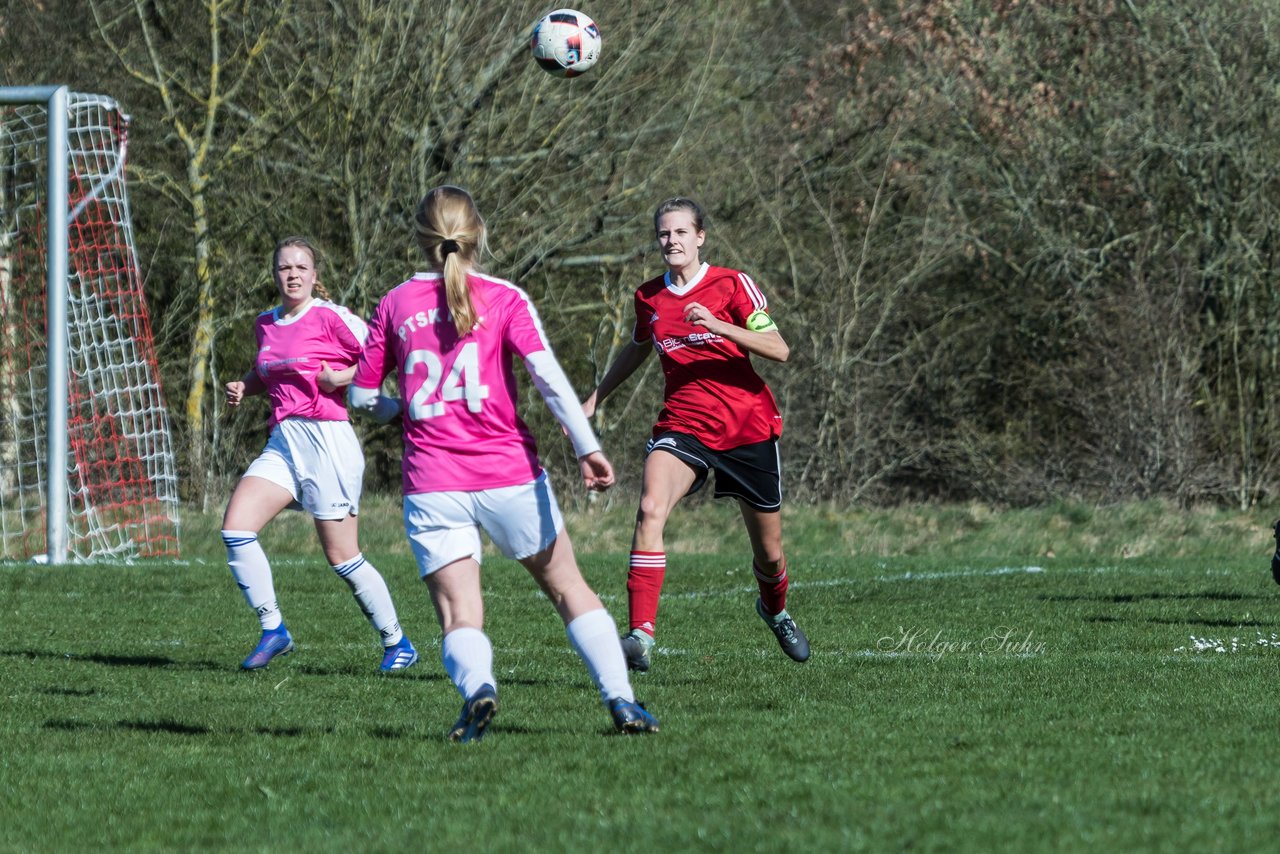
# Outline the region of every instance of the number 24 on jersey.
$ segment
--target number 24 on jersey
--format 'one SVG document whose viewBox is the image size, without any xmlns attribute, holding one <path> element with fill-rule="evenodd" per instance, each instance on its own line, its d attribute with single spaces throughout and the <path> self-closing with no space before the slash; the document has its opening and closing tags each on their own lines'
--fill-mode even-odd
<svg viewBox="0 0 1280 854">
<path fill-rule="evenodd" d="M 470 412 L 477 413 L 483 410 L 483 401 L 489 397 L 489 388 L 480 381 L 479 350 L 477 343 L 473 341 L 462 345 L 446 376 L 440 354 L 424 349 L 412 350 L 403 362 L 406 384 L 419 376 L 419 366 L 425 366 L 426 376 L 409 401 L 408 416 L 415 420 L 424 420 L 444 415 L 447 402 L 465 400 Z"/>
</svg>

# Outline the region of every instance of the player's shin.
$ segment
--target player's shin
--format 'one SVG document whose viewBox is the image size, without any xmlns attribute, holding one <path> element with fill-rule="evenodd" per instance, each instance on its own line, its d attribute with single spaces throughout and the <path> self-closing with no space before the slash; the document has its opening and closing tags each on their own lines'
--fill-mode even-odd
<svg viewBox="0 0 1280 854">
<path fill-rule="evenodd" d="M 403 635 L 389 591 L 384 579 L 374 566 L 361 554 L 357 554 L 354 558 L 332 567 L 333 571 L 349 585 L 359 606 L 379 635 L 384 647 L 394 646 L 402 639 Z"/>
<path fill-rule="evenodd" d="M 255 612 L 264 631 L 274 630 L 282 625 L 282 617 L 278 606 L 269 562 L 258 540 L 256 533 L 250 531 L 222 530 L 221 535 L 227 550 L 227 562 L 234 578 L 249 605 Z"/>
<path fill-rule="evenodd" d="M 627 667 L 618 641 L 616 625 L 606 609 L 602 608 L 579 615 L 566 625 L 566 632 L 572 646 L 584 662 L 604 701 L 620 697 L 629 702 L 635 699 L 627 674 Z"/>
<path fill-rule="evenodd" d="M 645 632 L 652 638 L 655 634 L 657 613 L 661 589 L 664 581 L 666 565 L 665 552 L 634 551 L 630 552 L 630 561 L 627 581 L 629 622 L 630 629 L 639 629 Z"/>
<path fill-rule="evenodd" d="M 754 560 L 752 567 L 760 592 L 760 597 L 766 611 L 770 614 L 778 614 L 785 610 L 789 583 L 785 558 L 779 560 L 776 574 L 768 574 Z"/>
</svg>

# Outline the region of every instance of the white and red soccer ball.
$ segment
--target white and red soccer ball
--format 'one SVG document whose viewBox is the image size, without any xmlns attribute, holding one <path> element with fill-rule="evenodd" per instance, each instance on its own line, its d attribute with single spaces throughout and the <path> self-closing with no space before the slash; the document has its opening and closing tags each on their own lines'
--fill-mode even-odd
<svg viewBox="0 0 1280 854">
<path fill-rule="evenodd" d="M 599 28 L 590 17 L 576 10 L 566 8 L 552 11 L 535 23 L 531 38 L 531 50 L 536 63 L 545 71 L 559 77 L 576 77 L 588 71 L 599 59 L 602 43 Z"/>
</svg>

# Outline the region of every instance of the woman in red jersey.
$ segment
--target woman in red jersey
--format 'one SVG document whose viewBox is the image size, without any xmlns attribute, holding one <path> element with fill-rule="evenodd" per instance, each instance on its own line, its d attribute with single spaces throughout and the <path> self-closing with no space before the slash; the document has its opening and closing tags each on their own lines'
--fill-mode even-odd
<svg viewBox="0 0 1280 854">
<path fill-rule="evenodd" d="M 664 404 L 648 445 L 627 581 L 631 630 L 621 639 L 630 669 L 649 670 L 659 597 L 666 566 L 664 527 L 678 501 L 701 488 L 714 470 L 716 497 L 736 497 L 752 547 L 753 569 L 761 593 L 755 607 L 789 657 L 804 662 L 809 656 L 809 643 L 786 610 L 787 576 L 780 515 L 782 495 L 778 441 L 783 421 L 770 389 L 752 367 L 751 354 L 782 363 L 790 350 L 768 313 L 766 297 L 746 273 L 702 262 L 699 251 L 706 239 L 701 208 L 689 198 L 671 198 L 660 205 L 654 215 L 655 234 L 668 272 L 639 286 L 634 297 L 635 323 L 631 342 L 625 346 L 582 407 L 588 415 L 641 366 L 651 350 L 658 351 L 665 379 Z"/>
</svg>

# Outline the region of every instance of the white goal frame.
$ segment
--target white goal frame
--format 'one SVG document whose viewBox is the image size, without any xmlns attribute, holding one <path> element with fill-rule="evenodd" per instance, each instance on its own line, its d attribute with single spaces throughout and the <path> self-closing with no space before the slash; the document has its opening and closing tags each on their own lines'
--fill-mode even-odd
<svg viewBox="0 0 1280 854">
<path fill-rule="evenodd" d="M 68 548 L 68 490 L 66 477 L 52 476 L 65 468 L 68 453 L 67 408 L 68 403 L 67 314 L 68 215 L 69 211 L 67 185 L 68 152 L 67 113 L 69 88 L 64 86 L 0 87 L 0 105 L 44 104 L 48 115 L 47 147 L 48 159 L 47 198 L 48 202 L 47 275 L 48 373 L 46 489 L 46 558 L 49 565 L 66 563 Z"/>
<path fill-rule="evenodd" d="M 26 375 L 33 429 L 21 434 L 36 442 L 16 458 L 32 468 L 28 504 L 19 497 L 17 512 L 39 511 L 44 517 L 44 549 L 30 559 L 55 566 L 73 560 L 119 560 L 178 553 L 178 501 L 173 449 L 137 261 L 123 174 L 129 119 L 109 97 L 69 91 L 67 86 L 0 87 L 0 105 L 18 109 L 17 146 L 34 146 L 26 167 L 35 181 L 15 184 L 19 192 L 36 192 L 37 206 L 12 197 L 17 235 L 39 233 L 45 244 L 41 252 L 5 245 L 19 266 L 44 256 L 44 301 L 40 297 L 38 275 L 30 275 L 12 292 L 5 274 L 5 301 L 21 297 L 29 307 L 45 306 L 44 330 L 33 338 L 45 351 L 44 379 L 37 361 L 28 362 Z M 110 116 L 108 136 L 81 136 L 100 133 L 99 124 L 81 125 L 86 109 Z M 30 135 L 22 142 L 23 110 L 37 111 L 45 125 L 26 123 Z M 12 530 L 6 520 L 2 555 L 9 561 Z M 39 535 L 39 521 L 13 530 Z M 31 342 L 33 315 L 20 314 Z M 44 431 L 37 422 L 40 412 L 45 415 Z M 9 501 L 0 505 L 10 520 Z M 100 269 L 104 256 L 114 265 Z M 79 200 L 72 210 L 73 192 Z"/>
</svg>

